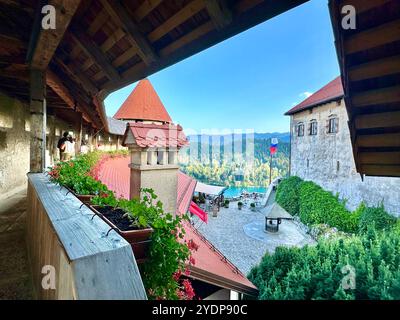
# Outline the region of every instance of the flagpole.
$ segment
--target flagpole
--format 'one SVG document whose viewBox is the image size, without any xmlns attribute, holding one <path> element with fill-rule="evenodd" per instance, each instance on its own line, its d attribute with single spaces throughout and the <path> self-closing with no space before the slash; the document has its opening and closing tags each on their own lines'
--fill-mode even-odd
<svg viewBox="0 0 400 320">
<path fill-rule="evenodd" d="M 270 170 L 269 175 L 269 185 L 271 185 L 271 180 L 272 176 L 271 178 L 272 170 L 272 153 L 270 150 L 270 166 L 269 170 L 270 168 L 269 172 Z"/>
</svg>

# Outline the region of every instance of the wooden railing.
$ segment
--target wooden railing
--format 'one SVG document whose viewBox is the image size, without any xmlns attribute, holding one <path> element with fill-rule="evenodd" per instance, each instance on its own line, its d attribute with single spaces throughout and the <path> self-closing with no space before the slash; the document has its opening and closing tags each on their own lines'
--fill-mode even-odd
<svg viewBox="0 0 400 320">
<path fill-rule="evenodd" d="M 28 174 L 28 198 L 27 239 L 29 259 L 33 281 L 34 292 L 37 299 L 147 299 L 145 291 L 131 247 L 119 234 L 109 228 L 105 222 L 95 215 L 74 196 L 65 189 L 54 184 L 43 174 Z"/>
</svg>

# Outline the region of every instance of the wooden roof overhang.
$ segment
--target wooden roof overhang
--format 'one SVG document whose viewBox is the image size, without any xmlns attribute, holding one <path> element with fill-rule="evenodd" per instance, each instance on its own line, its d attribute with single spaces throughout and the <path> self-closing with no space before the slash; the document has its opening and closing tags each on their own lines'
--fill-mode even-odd
<svg viewBox="0 0 400 320">
<path fill-rule="evenodd" d="M 344 90 L 347 110 L 349 117 L 349 125 L 353 150 L 357 171 L 362 175 L 400 177 L 400 1 L 396 0 L 330 0 L 329 5 Z M 353 5 L 356 10 L 356 30 L 344 30 L 341 26 L 342 15 L 341 10 L 344 5 Z"/>
<path fill-rule="evenodd" d="M 25 101 L 29 101 L 29 85 L 30 69 L 46 70 L 47 96 L 48 108 L 69 109 L 82 112 L 84 119 L 95 127 L 108 129 L 103 103 L 105 97 L 112 92 L 175 63 L 309 0 L 282 0 L 278 1 L 262 0 L 130 0 L 0 0 L 0 90 Z M 40 10 L 45 3 L 56 7 L 57 24 L 55 30 L 45 30 L 40 27 L 42 16 Z"/>
</svg>

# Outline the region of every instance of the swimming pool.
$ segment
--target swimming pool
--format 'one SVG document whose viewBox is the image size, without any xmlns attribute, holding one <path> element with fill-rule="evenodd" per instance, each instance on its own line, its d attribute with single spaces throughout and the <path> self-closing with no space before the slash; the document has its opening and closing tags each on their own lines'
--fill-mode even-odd
<svg viewBox="0 0 400 320">
<path fill-rule="evenodd" d="M 255 192 L 260 193 L 265 193 L 267 188 L 265 187 L 229 187 L 226 191 L 225 189 L 224 196 L 227 198 L 231 198 L 240 196 L 240 194 L 244 191 L 248 192 L 249 193 Z"/>
</svg>

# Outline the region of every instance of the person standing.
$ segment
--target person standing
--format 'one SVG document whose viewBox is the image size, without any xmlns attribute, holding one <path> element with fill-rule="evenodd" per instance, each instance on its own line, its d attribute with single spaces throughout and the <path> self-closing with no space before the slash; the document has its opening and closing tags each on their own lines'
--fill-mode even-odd
<svg viewBox="0 0 400 320">
<path fill-rule="evenodd" d="M 68 132 L 64 132 L 63 137 L 59 139 L 58 143 L 57 144 L 57 148 L 59 149 L 60 161 L 64 161 L 66 159 L 64 159 L 66 144 L 65 144 L 68 138 Z"/>
<path fill-rule="evenodd" d="M 69 135 L 65 143 L 65 148 L 64 155 L 65 153 L 64 160 L 64 161 L 68 161 L 69 160 L 75 155 L 75 144 L 73 140 L 72 136 Z"/>
</svg>

